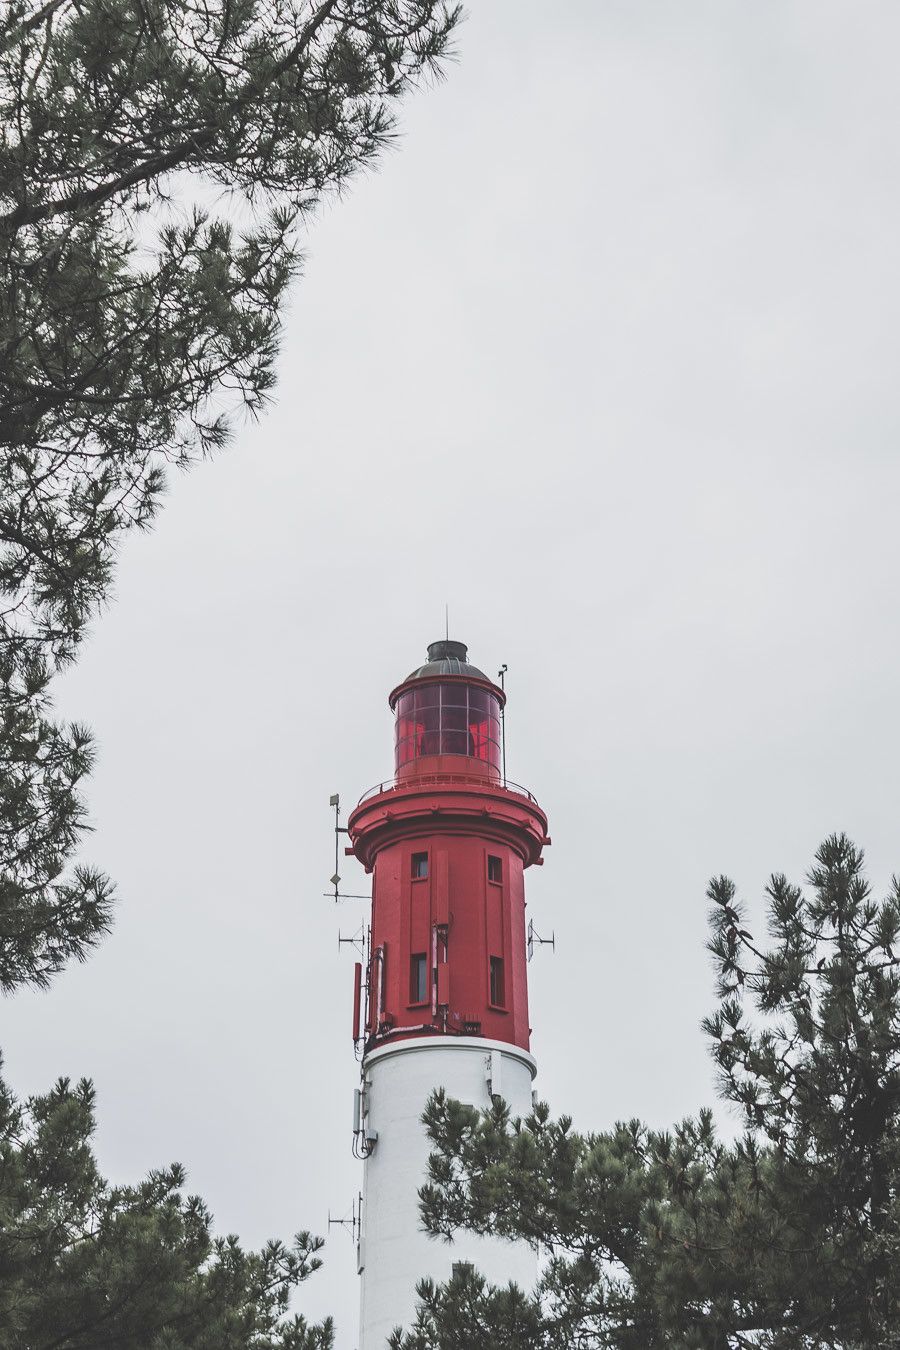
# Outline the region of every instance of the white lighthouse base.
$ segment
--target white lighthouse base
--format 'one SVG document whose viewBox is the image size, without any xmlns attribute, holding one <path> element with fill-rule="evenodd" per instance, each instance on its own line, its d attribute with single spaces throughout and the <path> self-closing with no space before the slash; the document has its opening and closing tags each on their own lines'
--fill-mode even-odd
<svg viewBox="0 0 900 1350">
<path fill-rule="evenodd" d="M 532 1106 L 531 1085 L 537 1067 L 532 1056 L 514 1046 L 476 1037 L 431 1037 L 383 1046 L 370 1053 L 364 1061 L 368 1132 L 377 1132 L 377 1140 L 365 1166 L 359 1262 L 362 1283 L 359 1350 L 384 1350 L 389 1334 L 399 1325 L 409 1328 L 415 1316 L 417 1282 L 426 1276 L 440 1283 L 449 1279 L 455 1262 L 469 1262 L 492 1283 L 503 1286 L 512 1281 L 525 1291 L 533 1287 L 537 1273 L 537 1257 L 527 1244 L 460 1232 L 451 1244 L 429 1237 L 422 1229 L 417 1192 L 426 1179 L 427 1160 L 431 1147 L 420 1117 L 433 1089 L 443 1086 L 452 1097 L 481 1109 L 489 1107 L 492 1094 L 504 1097 L 514 1116 L 527 1116 Z"/>
</svg>

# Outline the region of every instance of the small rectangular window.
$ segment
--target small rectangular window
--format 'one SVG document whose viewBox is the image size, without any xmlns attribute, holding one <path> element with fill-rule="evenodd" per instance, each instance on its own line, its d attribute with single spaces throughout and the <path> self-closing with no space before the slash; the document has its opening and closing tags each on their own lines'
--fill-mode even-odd
<svg viewBox="0 0 900 1350">
<path fill-rule="evenodd" d="M 505 1007 L 504 972 L 504 964 L 502 958 L 491 956 L 490 961 L 490 1004 L 499 1007 Z"/>
<path fill-rule="evenodd" d="M 489 881 L 497 883 L 502 883 L 502 860 L 498 857 L 489 855 L 487 860 L 488 874 Z"/>
<path fill-rule="evenodd" d="M 427 1002 L 427 953 L 418 953 L 411 956 L 410 965 L 410 1002 L 414 1004 L 421 1004 Z"/>
<path fill-rule="evenodd" d="M 426 879 L 428 876 L 428 854 L 426 852 L 412 854 L 411 867 L 411 875 L 413 880 Z"/>
</svg>

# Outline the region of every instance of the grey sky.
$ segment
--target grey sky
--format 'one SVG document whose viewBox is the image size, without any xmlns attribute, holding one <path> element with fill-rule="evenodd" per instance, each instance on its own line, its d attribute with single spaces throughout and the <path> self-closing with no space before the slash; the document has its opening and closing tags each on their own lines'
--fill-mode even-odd
<svg viewBox="0 0 900 1350">
<path fill-rule="evenodd" d="M 121 896 L 115 932 L 86 966 L 70 970 L 50 991 L 3 1003 L 8 1076 L 20 1092 L 45 1089 L 58 1074 L 93 1076 L 98 1089 L 100 1162 L 119 1181 L 178 1157 L 226 1230 L 254 1244 L 347 1210 L 362 1178 L 350 1155 L 352 957 L 336 953 L 337 930 L 358 928 L 363 908 L 322 898 L 332 866 L 328 794 L 339 789 L 348 804 L 392 768 L 388 690 L 423 658 L 451 603 L 451 631 L 489 673 L 509 663 L 509 769 L 549 810 L 553 840 L 544 869 L 529 874 L 529 914 L 559 942 L 531 965 L 532 1019 L 541 1093 L 587 1128 L 637 1114 L 662 1125 L 714 1099 L 699 1019 L 712 1005 L 703 895 L 709 875 L 726 870 L 755 903 L 772 869 L 800 879 L 822 837 L 843 828 L 865 847 L 879 889 L 900 864 L 896 824 L 898 400 L 900 9 L 889 3 L 480 0 L 458 37 L 459 65 L 405 108 L 399 150 L 319 217 L 287 321 L 277 405 L 259 425 L 243 425 L 229 454 L 176 481 L 156 532 L 127 542 L 113 606 L 60 691 L 59 709 L 94 726 L 102 756 L 89 790 L 96 831 L 84 852 L 116 877 Z M 338 1317 L 340 1350 L 356 1345 L 357 1286 L 351 1245 L 338 1231 L 301 1304 Z M 575 1070 L 591 1043 L 593 1073 Z"/>
</svg>

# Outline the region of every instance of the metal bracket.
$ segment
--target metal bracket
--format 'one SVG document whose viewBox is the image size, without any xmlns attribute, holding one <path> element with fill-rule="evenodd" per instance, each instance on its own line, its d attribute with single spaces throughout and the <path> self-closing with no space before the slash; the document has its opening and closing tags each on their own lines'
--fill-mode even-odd
<svg viewBox="0 0 900 1350">
<path fill-rule="evenodd" d="M 485 1058 L 485 1078 L 487 1083 L 489 1096 L 492 1098 L 503 1095 L 502 1078 L 502 1056 L 500 1051 L 493 1048 Z"/>
</svg>

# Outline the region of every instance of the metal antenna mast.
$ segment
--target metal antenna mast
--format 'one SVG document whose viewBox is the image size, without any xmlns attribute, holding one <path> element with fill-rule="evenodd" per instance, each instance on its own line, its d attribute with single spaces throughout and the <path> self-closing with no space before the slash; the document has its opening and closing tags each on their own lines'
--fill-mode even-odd
<svg viewBox="0 0 900 1350">
<path fill-rule="evenodd" d="M 350 1233 L 352 1239 L 356 1241 L 359 1235 L 361 1223 L 363 1197 L 361 1193 L 353 1200 L 350 1214 L 343 1217 L 333 1217 L 328 1211 L 328 1228 L 339 1227 Z"/>
<path fill-rule="evenodd" d="M 501 706 L 500 712 L 501 726 L 501 743 L 503 783 L 505 787 L 507 782 L 506 759 L 505 716 L 505 699 Z M 505 675 L 509 666 L 505 663 L 501 666 L 498 677 L 502 689 L 505 694 Z"/>
<path fill-rule="evenodd" d="M 552 933 L 550 938 L 543 938 L 534 927 L 532 920 L 529 920 L 527 935 L 527 951 L 529 963 L 533 959 L 535 945 L 550 945 L 554 953 L 556 948 L 555 939 L 555 929 Z"/>
<path fill-rule="evenodd" d="M 349 833 L 346 827 L 340 825 L 340 794 L 332 794 L 329 800 L 329 805 L 334 808 L 335 816 L 334 832 L 335 836 L 334 871 L 330 881 L 334 891 L 323 893 L 327 896 L 331 896 L 336 903 L 342 900 L 351 899 L 359 899 L 370 900 L 372 895 L 341 893 L 339 889 L 341 878 L 339 871 L 339 857 L 340 835 Z"/>
</svg>

